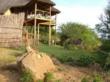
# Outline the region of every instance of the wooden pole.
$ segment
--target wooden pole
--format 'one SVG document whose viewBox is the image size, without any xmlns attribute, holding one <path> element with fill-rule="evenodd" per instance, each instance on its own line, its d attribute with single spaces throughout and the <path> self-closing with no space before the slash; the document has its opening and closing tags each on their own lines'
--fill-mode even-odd
<svg viewBox="0 0 110 82">
<path fill-rule="evenodd" d="M 51 25 L 49 25 L 49 45 L 51 45 Z"/>
<path fill-rule="evenodd" d="M 38 44 L 39 46 L 39 41 L 40 29 L 40 24 L 38 24 L 38 33 L 37 31 L 38 35 Z"/>
<path fill-rule="evenodd" d="M 34 46 L 36 42 L 36 30 L 37 22 L 36 18 L 37 12 L 37 3 L 35 3 L 34 16 Z"/>
<path fill-rule="evenodd" d="M 49 45 L 51 45 L 51 5 L 50 7 L 50 11 L 49 14 L 50 12 L 50 16 L 49 27 Z"/>
<path fill-rule="evenodd" d="M 55 44 L 56 46 L 57 36 L 57 15 L 55 15 Z"/>
</svg>

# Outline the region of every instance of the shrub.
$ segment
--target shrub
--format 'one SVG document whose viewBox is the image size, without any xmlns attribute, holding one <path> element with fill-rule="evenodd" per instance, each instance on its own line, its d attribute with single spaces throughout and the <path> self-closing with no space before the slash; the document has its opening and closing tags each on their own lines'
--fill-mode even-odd
<svg viewBox="0 0 110 82">
<path fill-rule="evenodd" d="M 87 52 L 82 50 L 75 50 L 74 53 L 66 55 L 67 56 L 63 58 L 63 63 L 68 63 L 72 65 L 85 66 L 89 66 L 89 65 L 94 63 L 94 60 L 92 56 L 93 54 Z"/>
<path fill-rule="evenodd" d="M 85 77 L 80 81 L 83 82 L 89 82 L 89 79 Z"/>
<path fill-rule="evenodd" d="M 56 82 L 61 82 L 61 80 L 56 80 L 58 79 L 54 78 L 54 76 L 51 72 L 47 72 L 46 74 L 45 72 L 45 76 L 43 82 Z M 40 82 L 42 82 L 42 81 L 43 80 L 39 81 Z"/>
<path fill-rule="evenodd" d="M 25 70 L 21 75 L 20 82 L 33 82 L 34 81 L 33 76 L 29 71 Z"/>
<path fill-rule="evenodd" d="M 91 64 L 92 62 L 92 58 L 90 56 L 86 55 L 81 55 L 83 56 L 80 56 L 79 60 L 77 60 L 79 65 L 82 66 L 87 66 Z"/>
<path fill-rule="evenodd" d="M 73 48 L 78 48 L 90 51 L 92 51 L 98 48 L 101 44 L 101 43 L 98 38 L 94 31 L 88 28 L 88 26 L 82 24 L 69 22 L 70 23 L 63 24 L 60 26 L 61 32 L 60 34 L 61 44 L 62 45 L 67 48 L 72 48 L 73 45 Z"/>
<path fill-rule="evenodd" d="M 106 52 L 110 52 L 110 40 L 102 40 L 102 47 L 101 45 L 100 49 Z"/>
<path fill-rule="evenodd" d="M 96 74 L 93 79 L 93 82 L 104 82 L 104 81 L 100 75 L 98 74 Z"/>
<path fill-rule="evenodd" d="M 95 74 L 95 75 L 87 77 L 85 77 L 80 81 L 83 82 L 104 82 L 103 78 L 98 74 Z"/>
<path fill-rule="evenodd" d="M 105 64 L 104 69 L 108 71 L 109 69 L 110 71 L 110 55 L 108 55 L 108 58 L 107 56 Z"/>
<path fill-rule="evenodd" d="M 45 73 L 44 82 L 52 82 L 52 81 L 54 78 L 53 74 L 49 72 L 47 73 Z"/>
</svg>

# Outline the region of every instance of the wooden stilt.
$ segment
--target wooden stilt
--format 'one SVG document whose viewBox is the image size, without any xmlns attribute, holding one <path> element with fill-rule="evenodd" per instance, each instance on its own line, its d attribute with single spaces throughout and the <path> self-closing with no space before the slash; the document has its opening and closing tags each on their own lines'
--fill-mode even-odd
<svg viewBox="0 0 110 82">
<path fill-rule="evenodd" d="M 51 5 L 50 7 L 50 17 L 49 28 L 49 45 L 51 45 Z"/>
<path fill-rule="evenodd" d="M 38 33 L 37 31 L 38 35 L 38 44 L 39 46 L 39 41 L 40 37 L 39 39 L 40 33 L 40 24 L 38 24 Z"/>
<path fill-rule="evenodd" d="M 55 44 L 56 46 L 57 36 L 57 15 L 55 15 Z"/>
<path fill-rule="evenodd" d="M 49 45 L 51 45 L 51 25 L 49 25 Z"/>
<path fill-rule="evenodd" d="M 36 42 L 36 30 L 37 22 L 36 18 L 37 12 L 37 3 L 35 3 L 35 7 L 34 16 L 35 14 L 34 19 L 34 46 Z"/>
</svg>

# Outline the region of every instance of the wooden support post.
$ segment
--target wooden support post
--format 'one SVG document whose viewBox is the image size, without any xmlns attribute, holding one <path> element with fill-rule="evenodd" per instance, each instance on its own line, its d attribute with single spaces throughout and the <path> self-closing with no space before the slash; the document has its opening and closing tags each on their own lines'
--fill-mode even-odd
<svg viewBox="0 0 110 82">
<path fill-rule="evenodd" d="M 50 13 L 49 11 L 50 15 L 49 27 L 49 42 L 48 40 L 50 46 L 51 44 L 51 5 L 50 7 Z"/>
<path fill-rule="evenodd" d="M 51 45 L 51 25 L 49 25 L 49 45 Z"/>
<path fill-rule="evenodd" d="M 55 15 L 55 44 L 56 46 L 57 36 L 57 15 Z"/>
<path fill-rule="evenodd" d="M 36 18 L 37 12 L 37 3 L 35 3 L 35 7 L 34 14 L 34 46 L 36 42 L 36 30 L 37 22 Z"/>
<path fill-rule="evenodd" d="M 40 33 L 39 35 L 40 31 L 40 24 L 38 24 L 38 31 L 37 29 L 38 36 L 38 44 L 39 46 L 39 41 L 40 37 L 39 39 Z"/>
</svg>

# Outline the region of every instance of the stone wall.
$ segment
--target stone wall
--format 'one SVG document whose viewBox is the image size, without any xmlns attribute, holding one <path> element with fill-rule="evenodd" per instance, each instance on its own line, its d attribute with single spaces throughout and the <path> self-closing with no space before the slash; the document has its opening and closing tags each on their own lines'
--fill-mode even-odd
<svg viewBox="0 0 110 82">
<path fill-rule="evenodd" d="M 22 31 L 24 20 L 24 14 L 22 13 L 18 14 L 13 14 L 9 16 L 0 15 L 0 47 L 17 47 L 21 45 L 22 41 Z"/>
</svg>

